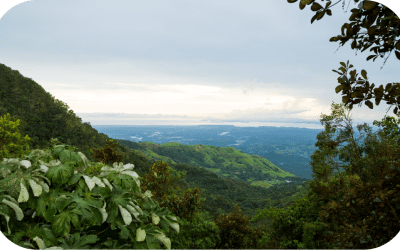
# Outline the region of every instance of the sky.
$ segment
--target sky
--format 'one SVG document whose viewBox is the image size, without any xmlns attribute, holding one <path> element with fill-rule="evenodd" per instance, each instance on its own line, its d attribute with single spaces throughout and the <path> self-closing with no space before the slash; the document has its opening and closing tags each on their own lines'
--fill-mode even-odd
<svg viewBox="0 0 400 250">
<path fill-rule="evenodd" d="M 89 122 L 93 125 L 169 125 L 192 124 L 231 124 L 239 126 L 254 126 L 274 124 L 313 128 L 324 128 L 319 119 L 321 114 L 331 115 L 331 102 L 340 103 L 343 95 L 334 93 L 339 75 L 331 70 L 341 67 L 340 62 L 350 61 L 359 74 L 363 68 L 368 72 L 369 81 L 377 86 L 399 81 L 399 62 L 393 52 L 381 70 L 385 58 L 366 61 L 366 57 L 373 52 L 352 50 L 349 42 L 339 49 L 339 42 L 329 42 L 330 38 L 340 34 L 340 28 L 350 18 L 351 9 L 359 5 L 345 0 L 344 10 L 341 3 L 332 7 L 332 16 L 325 16 L 311 24 L 313 13 L 308 6 L 300 11 L 298 3 L 291 4 L 284 0 L 276 1 L 212 0 L 194 1 L 173 0 L 169 1 L 95 0 L 58 0 L 4 1 L 21 3 L 13 7 L 6 5 L 3 0 L 0 6 L 0 63 L 19 71 L 23 76 L 31 78 L 57 99 L 63 101 L 85 122 Z M 390 106 L 383 101 L 372 110 L 363 104 L 361 108 L 355 104 L 350 114 L 353 120 L 353 126 L 366 122 L 372 126 L 373 120 L 381 120 Z M 400 4 L 393 0 L 378 0 L 400 15 Z M 393 116 L 393 106 L 387 114 Z"/>
</svg>

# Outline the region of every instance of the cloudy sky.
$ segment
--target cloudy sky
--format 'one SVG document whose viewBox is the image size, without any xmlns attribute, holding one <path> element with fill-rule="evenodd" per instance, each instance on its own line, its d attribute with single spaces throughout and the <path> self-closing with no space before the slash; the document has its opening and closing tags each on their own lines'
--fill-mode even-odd
<svg viewBox="0 0 400 250">
<path fill-rule="evenodd" d="M 347 0 L 343 11 L 341 2 L 332 8 L 333 14 L 311 24 L 313 13 L 308 6 L 300 11 L 298 2 L 290 5 L 286 0 L 260 0 L 256 1 L 234 0 L 171 1 L 93 0 L 59 0 L 7 1 L 21 3 L 11 8 L 2 0 L 0 26 L 0 62 L 33 80 L 58 99 L 66 103 L 83 121 L 96 125 L 174 124 L 222 124 L 227 122 L 244 124 L 294 123 L 316 128 L 324 128 L 320 123 L 320 114 L 331 114 L 331 102 L 340 103 L 342 96 L 335 93 L 338 75 L 333 69 L 338 70 L 340 63 L 349 60 L 359 74 L 362 69 L 367 70 L 370 83 L 386 86 L 389 82 L 399 82 L 399 62 L 393 52 L 381 70 L 385 58 L 366 61 L 366 57 L 373 52 L 351 50 L 349 42 L 338 49 L 339 42 L 329 42 L 330 38 L 340 34 L 340 28 L 349 18 L 351 9 L 358 6 L 352 1 Z M 380 105 L 371 110 L 363 104 L 361 108 L 355 105 L 351 114 L 355 124 L 381 120 L 389 107 L 383 100 Z M 393 0 L 378 0 L 394 10 L 399 15 L 400 5 Z M 387 113 L 393 116 L 393 108 Z"/>
</svg>

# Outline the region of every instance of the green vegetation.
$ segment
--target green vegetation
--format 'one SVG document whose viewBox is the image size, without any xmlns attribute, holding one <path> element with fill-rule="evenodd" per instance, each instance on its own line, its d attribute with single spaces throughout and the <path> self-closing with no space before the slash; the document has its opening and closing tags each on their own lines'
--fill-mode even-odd
<svg viewBox="0 0 400 250">
<path fill-rule="evenodd" d="M 93 177 L 103 175 L 112 185 L 130 189 L 134 183 L 139 184 L 142 193 L 151 192 L 157 205 L 172 212 L 181 228 L 180 232 L 166 231 L 162 225 L 154 225 L 158 230 L 163 229 L 165 236 L 171 240 L 171 247 L 176 249 L 195 248 L 333 248 L 361 246 L 356 241 L 375 246 L 383 244 L 391 239 L 399 228 L 396 218 L 399 208 L 396 198 L 399 187 L 395 183 L 399 170 L 395 168 L 395 152 L 399 147 L 399 133 L 396 120 L 390 117 L 375 123 L 385 128 L 373 134 L 366 125 L 358 127 L 368 132 L 364 145 L 358 146 L 348 123 L 335 140 L 331 138 L 340 126 L 336 124 L 346 118 L 342 105 L 332 104 L 333 114 L 320 120 L 327 125 L 325 130 L 318 135 L 317 150 L 312 157 L 314 179 L 310 181 L 294 177 L 291 183 L 275 184 L 266 188 L 231 178 L 222 178 L 212 171 L 185 163 L 173 163 L 169 156 L 161 156 L 157 153 L 173 156 L 179 147 L 187 153 L 173 159 L 179 162 L 183 159 L 209 165 L 222 157 L 219 153 L 235 157 L 245 165 L 256 159 L 266 168 L 270 166 L 267 161 L 259 161 L 263 158 L 247 155 L 232 148 L 220 148 L 201 145 L 186 146 L 175 143 L 163 145 L 107 139 L 103 148 L 90 150 L 94 158 L 91 162 L 82 160 L 80 152 L 74 156 L 74 161 L 68 161 L 79 146 L 62 145 L 65 150 L 65 154 L 55 151 L 54 139 L 47 148 L 34 150 L 20 158 L 35 165 L 43 153 L 49 157 L 42 161 L 51 163 L 51 154 L 67 166 L 73 165 L 82 175 L 79 182 L 77 173 L 71 174 L 69 168 L 49 171 L 42 179 L 47 178 L 53 183 L 64 174 L 62 185 L 46 185 L 51 189 L 60 189 L 58 195 L 72 192 L 74 187 L 84 190 L 93 197 L 95 189 L 89 191 L 90 183 L 84 175 Z M 28 196 L 20 190 L 18 178 L 23 178 L 23 184 L 46 189 L 44 182 L 30 172 L 14 175 L 7 170 L 20 172 L 15 167 L 24 160 L 3 160 L 1 165 L 3 177 L 0 181 L 0 189 L 4 197 L 11 197 L 9 201 L 20 207 L 21 211 L 8 202 L 1 206 L 1 231 L 14 242 L 25 247 L 43 246 L 39 238 L 48 246 L 80 246 L 84 240 L 93 247 L 113 247 L 140 244 L 135 239 L 136 231 L 130 230 L 131 243 L 127 243 L 125 233 L 118 233 L 110 223 L 90 222 L 82 218 L 80 226 L 76 226 L 71 216 L 70 226 L 62 225 L 63 230 L 49 227 L 50 218 L 44 211 L 51 211 L 51 216 L 61 216 L 62 210 L 57 207 L 37 210 L 37 202 L 51 194 L 34 195 L 38 191 L 28 190 Z M 122 169 L 113 171 L 108 166 L 129 159 L 142 165 L 142 169 L 145 173 L 134 182 L 128 181 L 130 175 L 120 175 Z M 368 203 L 369 210 L 349 207 L 355 199 L 348 201 L 346 191 L 360 195 L 358 201 Z M 20 211 L 28 219 L 36 210 L 38 221 L 27 222 L 28 227 L 20 227 Z M 362 183 L 375 183 L 368 190 L 370 196 L 365 197 L 362 185 L 359 192 L 352 188 Z M 360 228 L 359 222 L 368 223 L 377 229 L 367 229 L 360 233 L 351 228 Z M 350 164 L 340 166 L 331 159 L 336 155 Z M 372 211 L 371 204 L 382 200 L 382 195 L 388 197 L 387 205 L 377 204 Z M 381 218 L 382 226 L 367 215 L 373 211 Z M 338 212 L 348 207 L 348 219 Z M 151 151 L 156 159 L 146 159 L 146 153 Z M 351 235 L 344 240 L 341 233 L 345 230 Z M 339 144 L 346 141 L 351 143 L 339 150 Z M 27 202 L 17 201 L 19 197 L 29 197 Z M 3 120 L 7 125 L 11 116 L 4 116 Z M 384 165 L 375 165 L 375 162 L 392 163 Z M 172 163 L 159 161 L 163 157 Z M 41 168 L 37 166 L 27 170 L 32 171 Z M 383 192 L 371 192 L 372 187 Z M 211 155 L 211 161 L 203 160 Z M 72 180 L 80 185 L 71 185 Z M 89 213 L 97 214 L 92 208 Z M 13 229 L 18 230 L 16 234 L 12 234 Z M 35 180 L 33 185 L 28 179 Z M 367 155 L 362 157 L 363 150 Z M 86 226 L 85 234 L 81 234 Z M 102 193 L 97 193 L 99 199 Z M 120 222 L 125 220 L 120 216 Z M 84 237 L 92 234 L 91 238 Z"/>
<path fill-rule="evenodd" d="M 50 247 L 79 249 L 84 248 L 103 248 L 111 245 L 116 247 L 159 249 L 161 241 L 167 249 L 171 249 L 171 241 L 163 232 L 169 232 L 169 226 L 179 233 L 179 225 L 175 216 L 169 211 L 160 207 L 152 200 L 150 191 L 142 193 L 139 184 L 138 175 L 132 170 L 134 166 L 130 164 L 125 165 L 115 162 L 112 167 L 104 164 L 99 175 L 86 175 L 86 169 L 93 164 L 80 152 L 77 153 L 63 145 L 55 145 L 52 151 L 33 150 L 25 160 L 13 159 L 5 159 L 0 165 L 0 169 L 3 175 L 0 185 L 2 203 L 0 207 L 1 214 L 6 220 L 6 225 L 2 224 L 2 232 L 8 239 L 22 247 L 43 249 Z M 100 225 L 106 225 L 120 232 L 98 236 L 101 232 L 92 228 Z"/>
<path fill-rule="evenodd" d="M 188 164 L 205 169 L 216 174 L 222 178 L 230 178 L 243 181 L 255 186 L 260 186 L 268 188 L 272 185 L 270 181 L 275 180 L 280 180 L 274 184 L 282 183 L 286 180 L 296 179 L 294 175 L 279 168 L 266 159 L 255 155 L 249 155 L 231 147 L 220 147 L 204 145 L 184 145 L 177 143 L 165 143 L 161 145 L 153 143 L 137 143 L 125 140 L 120 140 L 116 140 L 120 144 L 139 151 L 144 155 L 151 159 L 165 161 L 172 164 Z"/>
<path fill-rule="evenodd" d="M 0 165 L 0 223 L 2 233 L 16 244 L 26 248 L 117 248 L 226 249 L 344 248 L 362 249 L 379 247 L 391 240 L 400 231 L 400 184 L 400 144 L 399 119 L 388 117 L 373 123 L 383 128 L 373 134 L 367 123 L 356 127 L 366 139 L 361 143 L 355 138 L 349 115 L 345 111 L 350 111 L 355 103 L 360 103 L 359 94 L 349 94 L 348 79 L 344 75 L 338 80 L 342 87 L 335 89 L 348 93 L 341 104 L 332 103 L 332 114 L 320 116 L 326 130 L 318 134 L 315 152 L 310 156 L 314 179 L 310 181 L 286 175 L 267 160 L 245 154 L 232 148 L 219 148 L 203 145 L 185 146 L 175 143 L 159 145 L 152 143 L 136 143 L 120 140 L 113 141 L 104 134 L 100 134 L 87 123 L 83 123 L 65 104 L 51 96 L 39 84 L 0 64 L 0 114 L 1 118 Z M 368 16 L 368 21 L 361 22 L 363 27 L 369 28 L 378 15 L 379 24 L 367 33 L 383 38 L 385 50 L 399 49 L 400 43 L 393 40 L 398 35 L 386 36 L 384 30 L 394 32 L 388 28 L 400 22 L 387 7 L 365 0 L 359 9 L 353 9 L 351 19 L 358 22 L 362 16 Z M 382 99 L 398 104 L 398 88 L 399 84 L 385 86 L 388 95 L 383 96 L 383 87 L 375 88 L 376 105 Z M 325 13 L 331 14 L 329 1 L 324 7 L 311 0 L 300 2 L 300 9 L 312 4 L 311 9 L 317 12 L 312 21 L 321 19 Z M 291 178 L 292 182 L 263 187 L 263 180 L 256 179 L 254 173 L 277 178 Z M 347 36 L 334 39 L 344 42 L 359 31 L 353 22 L 353 29 L 346 23 Z M 233 173 L 243 169 L 251 174 L 242 179 Z M 341 63 L 343 74 L 353 65 Z M 260 170 L 252 170 L 253 164 L 260 164 Z M 352 48 L 362 48 L 359 44 L 352 44 Z M 374 46 L 373 51 L 386 52 Z M 355 70 L 349 79 L 355 81 Z M 352 89 L 360 94 L 365 89 Z M 361 71 L 362 76 L 366 80 L 366 71 Z M 371 103 L 366 101 L 367 106 L 372 107 Z M 371 99 L 370 94 L 363 99 Z M 367 42 L 366 48 L 373 42 Z"/>
</svg>

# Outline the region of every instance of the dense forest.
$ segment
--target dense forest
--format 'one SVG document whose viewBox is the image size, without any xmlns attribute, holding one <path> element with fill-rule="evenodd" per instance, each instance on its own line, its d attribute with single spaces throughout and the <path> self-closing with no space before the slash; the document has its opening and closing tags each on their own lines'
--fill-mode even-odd
<svg viewBox="0 0 400 250">
<path fill-rule="evenodd" d="M 185 226 L 181 229 L 191 233 L 192 239 L 184 242 L 177 240 L 180 236 L 173 231 L 169 237 L 181 248 L 201 246 L 210 248 L 235 246 L 260 246 L 272 248 L 288 248 L 346 246 L 357 246 L 352 239 L 341 240 L 339 233 L 350 222 L 359 229 L 358 222 L 372 224 L 377 228 L 381 228 L 380 232 L 364 227 L 361 232 L 362 242 L 378 245 L 390 240 L 400 228 L 396 220 L 388 222 L 396 217 L 400 207 L 397 199 L 392 199 L 391 208 L 395 209 L 395 213 L 375 207 L 377 214 L 386 220 L 376 224 L 372 218 L 362 216 L 347 208 L 345 192 L 347 188 L 366 183 L 370 185 L 385 185 L 386 195 L 394 198 L 398 189 L 389 186 L 382 181 L 368 179 L 366 169 L 356 173 L 357 169 L 332 175 L 328 179 L 320 178 L 309 180 L 296 177 L 278 168 L 266 159 L 245 154 L 233 148 L 221 148 L 204 145 L 181 145 L 177 142 L 160 145 L 151 142 L 139 143 L 123 140 L 115 140 L 114 150 L 124 164 L 132 163 L 141 180 L 148 184 L 149 173 L 154 166 L 161 162 L 171 173 L 171 181 L 177 188 L 176 193 L 171 193 L 168 199 L 178 199 L 184 196 L 184 192 L 198 188 L 200 192 L 201 201 L 196 219 L 180 220 Z M 96 151 L 108 145 L 112 138 L 98 132 L 88 123 L 84 123 L 62 102 L 57 100 L 31 79 L 22 76 L 19 72 L 1 64 L 0 69 L 1 98 L 0 105 L 0 115 L 6 117 L 9 113 L 12 121 L 20 121 L 19 132 L 32 138 L 29 143 L 29 149 L 49 149 L 51 138 L 57 138 L 60 142 L 70 145 L 87 156 L 90 161 L 99 162 Z M 389 129 L 395 128 L 386 121 L 385 136 L 370 142 L 376 145 L 389 145 L 387 139 L 395 135 Z M 357 202 L 363 201 L 370 206 L 378 199 L 372 194 L 367 197 L 350 200 L 356 209 Z M 196 229 L 214 240 L 193 244 L 197 236 L 191 232 Z M 266 185 L 253 185 L 259 181 L 254 175 L 261 175 L 264 180 L 281 180 L 277 183 Z M 225 230 L 241 233 L 243 241 L 234 243 L 228 240 L 235 236 Z M 4 147 L 9 146 L 8 153 L 13 153 L 13 147 L 2 141 L 0 147 L 4 156 Z M 312 157 L 314 166 L 319 166 L 316 162 L 321 161 L 321 156 L 315 153 Z M 386 171 L 385 177 L 398 178 L 398 172 L 391 173 Z M 239 170 L 249 172 L 245 179 L 240 179 Z M 253 169 L 254 165 L 261 166 L 257 173 L 252 176 Z M 159 188 L 147 184 L 145 187 L 155 192 Z M 336 216 L 347 216 L 347 221 L 338 221 Z M 392 149 L 371 156 L 388 155 Z M 2 216 L 2 231 L 5 231 L 5 221 Z M 369 241 L 367 236 L 373 234 L 376 238 Z M 316 177 L 321 176 L 317 167 L 315 167 Z M 374 164 L 370 164 L 369 171 L 374 171 Z M 321 216 L 328 210 L 331 216 Z M 218 231 L 219 238 L 212 237 Z M 356 236 L 361 234 L 350 230 Z M 356 194 L 354 187 L 350 192 Z M 92 227 L 99 230 L 103 227 Z M 192 224 L 197 219 L 196 226 Z"/>
</svg>

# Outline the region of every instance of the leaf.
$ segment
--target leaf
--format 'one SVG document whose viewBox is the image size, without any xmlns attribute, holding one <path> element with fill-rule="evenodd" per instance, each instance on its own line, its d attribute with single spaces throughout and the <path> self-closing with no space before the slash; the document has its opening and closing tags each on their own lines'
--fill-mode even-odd
<svg viewBox="0 0 400 250">
<path fill-rule="evenodd" d="M 131 214 L 126 209 L 119 205 L 118 206 L 120 210 L 121 214 L 121 215 L 123 218 L 125 225 L 127 225 L 131 224 L 132 220 Z"/>
<path fill-rule="evenodd" d="M 316 11 L 324 7 L 321 6 L 321 5 L 315 2 L 314 2 L 311 7 L 312 12 L 313 11 Z"/>
<path fill-rule="evenodd" d="M 304 9 L 306 5 L 301 1 L 300 0 L 299 5 L 300 10 L 303 10 Z"/>
<path fill-rule="evenodd" d="M 17 220 L 20 221 L 24 218 L 24 215 L 22 209 L 18 206 L 19 205 L 5 199 L 3 199 L 2 202 L 3 203 L 9 206 L 13 209 L 14 209 L 14 210 L 16 214 Z"/>
<path fill-rule="evenodd" d="M 43 190 L 41 185 L 37 184 L 36 182 L 31 179 L 28 180 L 28 181 L 32 189 L 34 196 L 39 197 L 42 193 Z"/>
<path fill-rule="evenodd" d="M 6 214 L 0 211 L 0 215 L 3 215 L 5 217 L 7 225 L 7 229 L 8 229 L 7 233 L 10 234 L 11 234 L 11 230 L 10 230 L 8 222 L 9 222 L 10 218 L 11 217 Z"/>
<path fill-rule="evenodd" d="M 178 233 L 179 233 L 179 224 L 174 222 L 172 222 L 164 216 L 162 216 L 167 223 Z"/>
<path fill-rule="evenodd" d="M 371 101 L 367 100 L 365 103 L 365 105 L 366 105 L 371 109 L 373 109 L 373 103 Z"/>
<path fill-rule="evenodd" d="M 158 224 L 160 220 L 160 219 L 157 214 L 153 213 L 151 213 L 152 218 L 152 222 L 156 225 L 158 225 Z"/>
<path fill-rule="evenodd" d="M 362 75 L 364 79 L 367 79 L 367 73 L 364 69 L 361 71 L 361 75 Z"/>
<path fill-rule="evenodd" d="M 346 67 L 346 64 L 344 62 L 340 62 L 340 64 L 344 67 Z"/>
<path fill-rule="evenodd" d="M 83 175 L 83 179 L 84 178 L 87 185 L 90 191 L 92 190 L 95 185 L 95 184 L 91 179 L 91 178 L 85 175 Z"/>
<path fill-rule="evenodd" d="M 371 10 L 375 8 L 378 4 L 378 3 L 371 1 L 364 1 L 363 4 L 363 8 L 368 11 L 369 10 Z"/>
<path fill-rule="evenodd" d="M 22 182 L 22 179 L 20 182 L 21 191 L 20 194 L 18 198 L 18 201 L 19 203 L 28 201 L 29 199 L 29 194 L 27 189 Z"/>
<path fill-rule="evenodd" d="M 56 183 L 59 185 L 61 185 L 67 183 L 74 173 L 74 168 L 68 164 L 63 164 L 63 163 L 56 166 L 54 166 L 50 167 L 46 174 L 46 178 L 47 176 L 50 180 L 51 178 L 52 183 Z"/>
<path fill-rule="evenodd" d="M 318 13 L 314 15 L 311 20 L 311 24 L 316 20 L 317 16 Z M 330 42 L 332 39 L 336 39 L 335 38 L 331 38 Z"/>
<path fill-rule="evenodd" d="M 139 227 L 136 231 L 136 241 L 140 242 L 145 240 L 146 236 L 146 234 L 145 230 L 143 230 L 140 228 Z"/>
<path fill-rule="evenodd" d="M 39 179 L 38 181 L 37 179 L 37 183 L 39 183 L 44 191 L 47 193 L 50 191 L 48 190 L 50 190 L 48 185 L 44 181 Z M 36 182 L 36 178 L 32 178 L 35 180 Z"/>
<path fill-rule="evenodd" d="M 37 244 L 40 250 L 41 249 L 45 249 L 46 247 L 46 246 L 43 240 L 37 236 L 32 239 L 37 243 Z"/>
<path fill-rule="evenodd" d="M 400 52 L 399 51 L 395 51 L 395 54 L 398 60 L 400 60 Z"/>
<path fill-rule="evenodd" d="M 400 50 L 400 40 L 396 42 L 395 46 L 397 50 Z"/>
<path fill-rule="evenodd" d="M 45 193 L 40 196 L 37 201 L 37 205 L 36 210 L 37 214 L 44 217 L 48 222 L 52 222 L 52 217 L 56 214 L 57 210 L 57 205 L 56 200 L 59 196 L 59 192 L 57 188 L 56 190 L 52 190 L 48 193 Z"/>
<path fill-rule="evenodd" d="M 335 88 L 335 92 L 338 93 L 345 87 L 343 85 L 339 85 Z"/>
<path fill-rule="evenodd" d="M 135 216 L 136 220 L 141 221 L 137 216 L 141 215 L 140 214 L 137 210 L 136 212 L 136 209 L 130 205 L 127 205 L 127 209 Z"/>
<path fill-rule="evenodd" d="M 325 12 L 326 11 L 322 11 L 318 13 L 316 18 L 318 19 L 316 20 L 319 20 L 324 16 Z"/>
<path fill-rule="evenodd" d="M 366 60 L 368 61 L 369 60 L 375 56 L 376 55 L 371 55 L 369 56 L 368 56 Z"/>
<path fill-rule="evenodd" d="M 70 212 L 72 211 L 61 211 L 63 212 L 55 216 L 52 225 L 53 232 L 58 236 L 64 236 L 68 233 L 70 233 L 71 227 L 71 222 L 72 216 L 77 216 L 76 214 L 72 213 Z"/>
<path fill-rule="evenodd" d="M 164 244 L 167 248 L 167 249 L 171 249 L 171 242 L 169 238 L 167 237 L 166 237 L 163 233 L 159 234 L 152 235 Z"/>
<path fill-rule="evenodd" d="M 62 248 L 67 249 L 86 249 L 90 247 L 85 244 L 92 244 L 97 242 L 99 238 L 95 235 L 82 235 L 82 236 L 78 233 L 76 233 L 72 235 L 69 234 L 65 235 L 65 239 L 62 239 L 58 240 L 62 243 L 61 246 Z"/>
<path fill-rule="evenodd" d="M 106 208 L 106 202 L 104 202 L 104 206 L 101 208 L 99 208 L 100 213 L 101 212 L 103 219 L 102 223 L 104 223 L 106 220 L 108 216 L 108 215 L 105 208 Z"/>
<path fill-rule="evenodd" d="M 302 0 L 300 1 L 304 3 L 302 4 L 308 5 L 312 3 L 312 1 L 315 1 L 313 0 Z"/>
<path fill-rule="evenodd" d="M 350 97 L 348 96 L 343 96 L 342 98 L 342 102 L 345 103 L 347 103 L 349 101 Z"/>
</svg>

